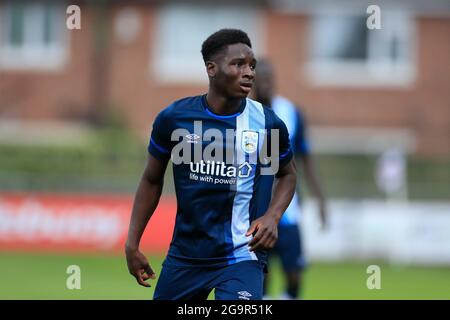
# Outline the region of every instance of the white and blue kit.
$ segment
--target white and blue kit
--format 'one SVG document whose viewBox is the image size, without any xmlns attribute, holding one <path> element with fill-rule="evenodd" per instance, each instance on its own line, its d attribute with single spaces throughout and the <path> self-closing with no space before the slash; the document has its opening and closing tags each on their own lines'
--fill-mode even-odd
<svg viewBox="0 0 450 320">
<path fill-rule="evenodd" d="M 178 163 L 172 160 L 177 203 L 176 221 L 172 240 L 155 292 L 155 299 L 203 298 L 212 288 L 216 288 L 216 299 L 260 299 L 262 294 L 263 269 L 267 259 L 267 251 L 249 252 L 248 241 L 252 238 L 244 236 L 252 221 L 262 216 L 268 208 L 271 198 L 274 174 L 262 174 L 272 154 L 277 156 L 280 168 L 287 164 L 293 157 L 286 126 L 275 114 L 272 110 L 251 99 L 242 99 L 239 111 L 231 115 L 220 115 L 213 113 L 206 100 L 206 95 L 202 95 L 178 100 L 162 111 L 155 120 L 148 148 L 149 153 L 159 159 L 168 159 L 179 151 L 180 143 L 185 147 L 180 154 L 189 160 Z M 217 156 L 217 152 L 222 151 L 223 161 L 205 159 L 203 155 L 218 146 L 213 155 Z M 271 149 L 274 138 L 271 129 L 277 129 L 279 134 L 278 153 Z M 223 142 L 210 137 L 212 133 L 219 133 Z M 268 146 L 268 157 L 258 156 Z M 194 156 L 196 148 L 201 150 L 201 159 Z M 182 129 L 183 135 L 172 135 L 178 129 Z M 225 155 L 232 154 L 231 161 Z"/>
</svg>

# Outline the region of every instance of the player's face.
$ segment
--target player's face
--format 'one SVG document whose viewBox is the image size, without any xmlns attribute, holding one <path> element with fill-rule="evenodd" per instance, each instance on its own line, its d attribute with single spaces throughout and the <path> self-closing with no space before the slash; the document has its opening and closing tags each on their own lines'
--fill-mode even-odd
<svg viewBox="0 0 450 320">
<path fill-rule="evenodd" d="M 250 92 L 254 83 L 256 62 L 252 49 L 246 45 L 241 43 L 229 45 L 224 55 L 218 63 L 218 71 L 215 78 L 216 85 L 221 89 L 222 93 L 228 97 L 235 98 L 245 98 Z"/>
</svg>

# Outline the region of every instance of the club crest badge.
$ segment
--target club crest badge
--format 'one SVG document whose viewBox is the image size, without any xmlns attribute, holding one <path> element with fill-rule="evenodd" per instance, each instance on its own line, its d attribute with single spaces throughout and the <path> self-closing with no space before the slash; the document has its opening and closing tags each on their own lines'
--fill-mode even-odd
<svg viewBox="0 0 450 320">
<path fill-rule="evenodd" d="M 258 140 L 259 136 L 258 132 L 246 130 L 242 132 L 242 137 L 241 144 L 242 148 L 245 153 L 252 153 L 256 151 L 258 146 Z"/>
</svg>

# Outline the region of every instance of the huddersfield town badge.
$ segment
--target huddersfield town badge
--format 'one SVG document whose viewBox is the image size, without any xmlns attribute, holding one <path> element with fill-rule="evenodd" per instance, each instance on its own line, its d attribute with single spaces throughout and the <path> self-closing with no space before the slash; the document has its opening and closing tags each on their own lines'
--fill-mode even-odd
<svg viewBox="0 0 450 320">
<path fill-rule="evenodd" d="M 245 153 L 252 153 L 256 151 L 257 149 L 259 135 L 258 137 L 258 132 L 246 130 L 242 132 L 242 137 L 241 144 L 242 148 Z"/>
</svg>

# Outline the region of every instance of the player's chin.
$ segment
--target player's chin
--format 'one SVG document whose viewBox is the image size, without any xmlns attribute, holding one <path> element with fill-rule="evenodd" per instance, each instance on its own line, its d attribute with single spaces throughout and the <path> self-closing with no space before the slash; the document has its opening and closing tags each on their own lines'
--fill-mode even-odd
<svg viewBox="0 0 450 320">
<path fill-rule="evenodd" d="M 250 93 L 251 90 L 243 90 L 241 87 L 237 90 L 236 90 L 235 94 L 234 94 L 236 98 L 247 98 Z"/>
</svg>

